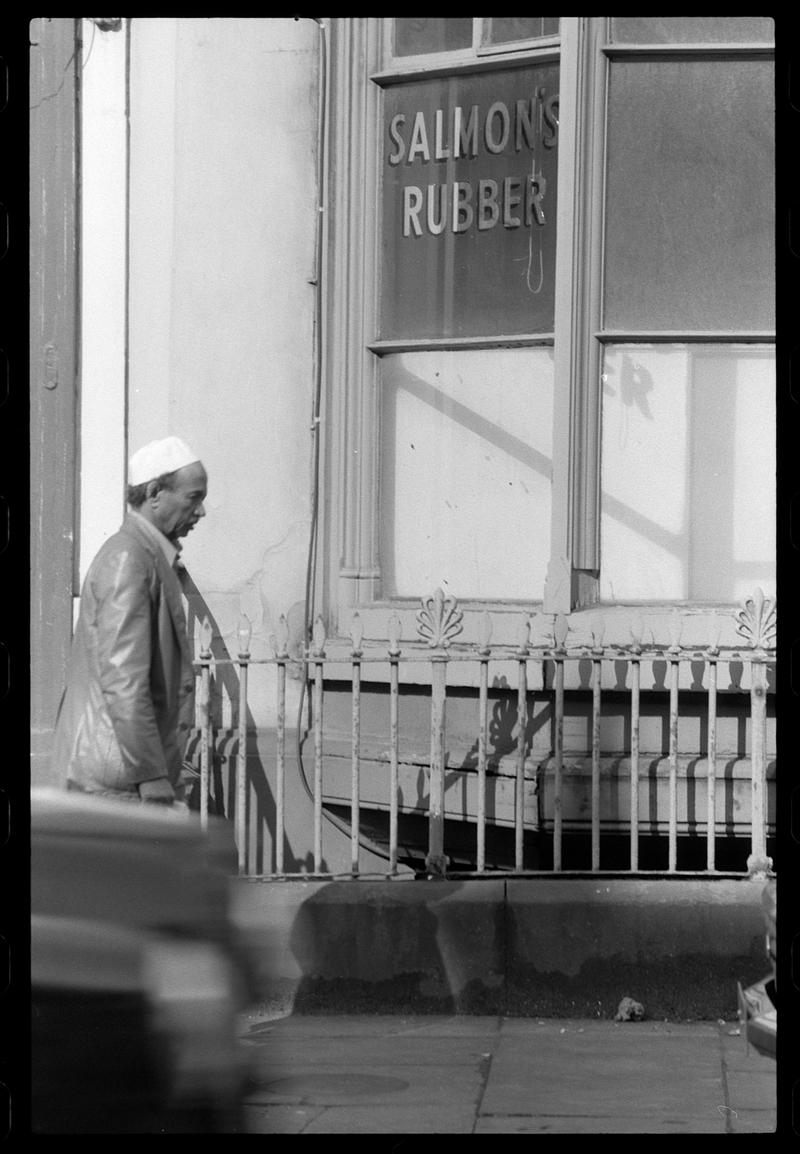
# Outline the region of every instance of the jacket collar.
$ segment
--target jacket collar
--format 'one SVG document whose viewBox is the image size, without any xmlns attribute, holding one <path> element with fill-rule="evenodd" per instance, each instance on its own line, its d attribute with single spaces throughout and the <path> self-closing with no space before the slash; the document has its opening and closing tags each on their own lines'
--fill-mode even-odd
<svg viewBox="0 0 800 1154">
<path fill-rule="evenodd" d="M 188 641 L 186 617 L 183 607 L 180 583 L 173 568 L 168 562 L 166 554 L 154 534 L 147 531 L 148 524 L 145 519 L 129 511 L 122 526 L 123 530 L 136 537 L 154 559 L 161 582 L 163 593 L 168 606 L 177 638 L 186 660 L 191 664 L 193 657 Z M 175 549 L 176 557 L 179 551 Z"/>
</svg>

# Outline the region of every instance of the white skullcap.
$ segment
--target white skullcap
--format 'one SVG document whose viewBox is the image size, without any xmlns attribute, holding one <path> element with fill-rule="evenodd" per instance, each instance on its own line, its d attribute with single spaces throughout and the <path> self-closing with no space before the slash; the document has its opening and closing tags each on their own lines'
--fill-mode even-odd
<svg viewBox="0 0 800 1154">
<path fill-rule="evenodd" d="M 199 460 L 199 456 L 182 440 L 172 435 L 163 439 L 148 443 L 133 454 L 129 461 L 128 484 L 135 485 L 143 484 L 164 474 L 168 474 Z"/>
</svg>

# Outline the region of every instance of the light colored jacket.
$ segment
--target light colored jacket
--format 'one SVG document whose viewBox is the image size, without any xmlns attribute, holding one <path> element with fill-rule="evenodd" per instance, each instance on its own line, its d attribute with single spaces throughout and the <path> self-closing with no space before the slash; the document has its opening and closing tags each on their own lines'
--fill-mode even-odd
<svg viewBox="0 0 800 1154">
<path fill-rule="evenodd" d="M 193 708 L 194 678 L 179 581 L 158 544 L 129 514 L 118 532 L 105 541 L 89 568 L 82 591 L 80 613 L 72 646 L 69 675 L 54 738 L 53 765 L 58 778 L 88 792 L 116 792 L 136 794 L 139 782 L 167 776 L 175 787 L 178 783 Z"/>
</svg>

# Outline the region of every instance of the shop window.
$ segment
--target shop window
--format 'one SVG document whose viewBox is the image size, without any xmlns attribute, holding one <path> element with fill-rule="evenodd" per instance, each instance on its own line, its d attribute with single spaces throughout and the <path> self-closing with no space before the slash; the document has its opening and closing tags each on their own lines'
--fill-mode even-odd
<svg viewBox="0 0 800 1154">
<path fill-rule="evenodd" d="M 481 47 L 503 47 L 526 42 L 533 43 L 544 38 L 557 36 L 559 31 L 560 17 L 519 17 L 517 18 L 483 18 L 482 25 Z"/>
<path fill-rule="evenodd" d="M 774 520 L 775 436 L 774 358 L 771 349 L 737 345 L 670 345 L 632 344 L 607 346 L 603 364 L 601 596 L 605 602 L 678 601 L 739 603 L 757 587 L 774 594 L 776 541 Z"/>
<path fill-rule="evenodd" d="M 613 18 L 612 35 L 627 47 L 609 47 L 603 285 L 600 334 L 604 345 L 602 362 L 599 593 L 604 602 L 655 601 L 738 602 L 759 586 L 771 595 L 775 586 L 775 373 L 772 335 L 775 319 L 773 62 L 760 46 L 771 33 L 771 21 L 753 18 Z M 636 47 L 673 42 L 668 56 Z M 697 45 L 742 44 L 719 54 Z"/>
<path fill-rule="evenodd" d="M 611 22 L 611 39 L 616 43 L 663 44 L 686 44 L 761 43 L 772 44 L 774 40 L 774 23 L 772 17 L 612 17 Z"/>
<path fill-rule="evenodd" d="M 473 20 L 470 16 L 459 18 L 395 18 L 394 23 L 394 54 L 400 57 L 457 50 L 471 47 L 473 40 Z"/>
<path fill-rule="evenodd" d="M 329 360 L 339 437 L 341 549 L 330 553 L 339 609 L 375 613 L 381 631 L 388 604 L 412 604 L 441 584 L 472 612 L 522 601 L 552 614 L 608 602 L 734 602 L 757 586 L 771 587 L 774 507 L 772 80 L 771 21 L 759 18 L 474 18 L 349 21 L 334 152 L 342 179 L 334 248 L 336 293 Z M 364 98 L 353 99 L 352 75 L 363 78 Z"/>
<path fill-rule="evenodd" d="M 387 87 L 384 96 L 383 198 L 380 338 L 475 337 L 552 331 L 555 277 L 558 110 L 558 64 L 546 64 L 484 73 L 437 77 Z"/>
<path fill-rule="evenodd" d="M 546 348 L 404 352 L 383 357 L 381 380 L 381 567 L 383 596 L 418 598 L 423 591 L 442 587 L 461 598 L 530 600 L 532 591 L 543 589 L 549 552 L 552 431 L 553 350 Z M 499 378 L 502 388 L 489 385 Z"/>
<path fill-rule="evenodd" d="M 774 217 L 773 79 L 770 61 L 714 59 L 646 60 L 613 61 L 610 72 L 607 145 L 605 327 L 614 330 L 768 330 L 774 327 Z"/>
</svg>

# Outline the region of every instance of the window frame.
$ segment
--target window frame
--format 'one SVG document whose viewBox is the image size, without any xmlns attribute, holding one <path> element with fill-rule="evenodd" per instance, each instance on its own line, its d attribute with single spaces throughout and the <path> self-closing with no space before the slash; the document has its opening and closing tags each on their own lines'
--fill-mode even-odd
<svg viewBox="0 0 800 1154">
<path fill-rule="evenodd" d="M 330 124 L 328 141 L 330 202 L 326 209 L 326 295 L 324 361 L 322 474 L 325 484 L 315 566 L 315 586 L 330 635 L 346 636 L 357 611 L 367 638 L 386 639 L 390 615 L 399 616 L 405 637 L 414 635 L 418 600 L 382 596 L 379 552 L 380 359 L 386 353 L 420 349 L 485 348 L 514 345 L 552 345 L 554 349 L 553 445 L 550 561 L 544 590 L 525 601 L 460 601 L 466 626 L 489 608 L 494 620 L 519 619 L 520 610 L 550 615 L 588 609 L 609 613 L 617 606 L 599 604 L 600 520 L 601 371 L 604 344 L 682 341 L 730 343 L 774 341 L 774 333 L 658 333 L 603 330 L 602 321 L 606 106 L 609 69 L 612 59 L 634 56 L 775 56 L 767 45 L 615 44 L 610 41 L 610 17 L 561 17 L 560 36 L 487 54 L 477 50 L 482 18 L 476 18 L 473 49 L 410 57 L 392 57 L 392 18 L 339 18 L 331 24 Z M 376 339 L 380 295 L 381 113 L 383 89 L 399 81 L 498 69 L 554 60 L 560 61 L 557 239 L 554 333 L 491 338 Z"/>
</svg>

